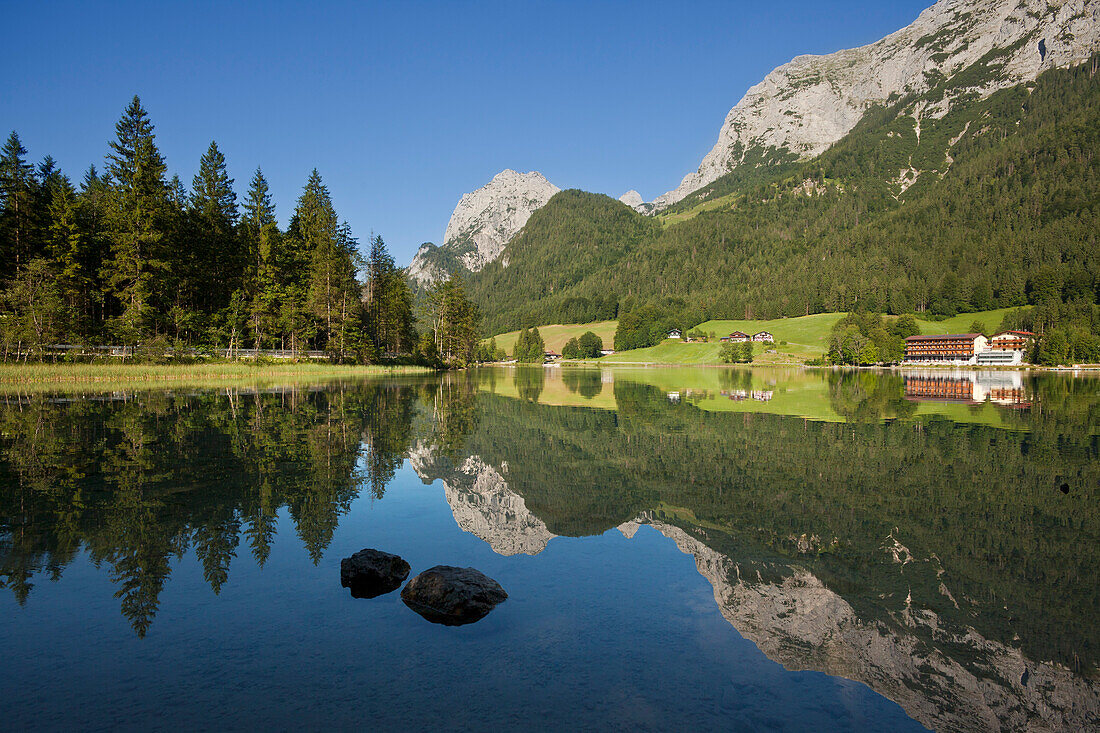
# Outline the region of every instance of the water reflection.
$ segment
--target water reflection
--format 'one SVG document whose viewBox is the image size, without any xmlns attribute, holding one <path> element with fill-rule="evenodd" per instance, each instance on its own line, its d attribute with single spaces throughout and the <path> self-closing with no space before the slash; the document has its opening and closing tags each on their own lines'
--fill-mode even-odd
<svg viewBox="0 0 1100 733">
<path fill-rule="evenodd" d="M 1100 380 L 999 373 L 802 372 L 766 370 L 515 370 L 481 370 L 431 379 L 386 380 L 312 389 L 116 393 L 108 399 L 10 395 L 0 405 L 0 581 L 23 604 L 43 579 L 58 580 L 82 550 L 110 575 L 123 613 L 140 636 L 151 627 L 174 559 L 193 552 L 212 593 L 218 594 L 237 562 L 265 563 L 271 553 L 278 511 L 285 510 L 311 559 L 318 563 L 352 500 L 363 494 L 387 502 L 386 489 L 405 459 L 426 483 L 440 480 L 456 523 L 504 556 L 539 555 L 557 535 L 583 536 L 650 526 L 693 557 L 725 618 L 773 659 L 792 669 L 813 669 L 858 680 L 900 703 L 913 718 L 933 728 L 1084 728 L 1100 719 L 1096 567 L 1100 560 Z"/>
<path fill-rule="evenodd" d="M 956 402 L 977 405 L 988 401 L 998 405 L 1019 408 L 1030 407 L 1030 398 L 1021 372 L 984 372 L 970 371 L 945 373 L 941 371 L 919 371 L 904 374 L 905 394 L 907 399 L 917 401 Z"/>
<path fill-rule="evenodd" d="M 936 729 L 1086 728 L 1100 720 L 1100 691 L 1095 684 L 1097 585 L 1090 580 L 1100 532 L 1096 491 L 1100 478 L 1098 381 L 1001 374 L 953 377 L 999 408 L 1009 408 L 996 428 L 985 413 L 919 413 L 911 393 L 918 375 L 837 372 L 823 375 L 824 393 L 834 413 L 846 417 L 846 425 L 713 409 L 709 390 L 689 387 L 671 391 L 657 372 L 636 381 L 618 373 L 613 384 L 615 413 L 484 397 L 487 418 L 470 438 L 464 460 L 436 461 L 429 447 L 420 446 L 415 465 L 425 480 L 442 479 L 457 522 L 503 554 L 541 552 L 555 535 L 593 535 L 614 527 L 629 537 L 642 525 L 651 526 L 694 557 L 723 615 L 745 636 L 790 670 L 816 670 L 859 680 L 901 704 L 914 719 Z M 720 376 L 724 390 L 752 392 L 764 374 L 745 371 Z M 1019 411 L 1020 398 L 1036 409 Z"/>
<path fill-rule="evenodd" d="M 439 447 L 462 441 L 453 435 L 464 411 L 449 407 L 457 400 L 451 384 L 451 383 L 373 382 L 322 389 L 232 390 L 204 393 L 141 392 L 116 394 L 110 399 L 80 400 L 43 395 L 7 397 L 0 406 L 3 457 L 0 461 L 0 587 L 9 588 L 22 605 L 41 574 L 57 580 L 83 547 L 97 565 L 107 566 L 124 614 L 141 637 L 151 626 L 170 570 L 170 560 L 193 551 L 214 594 L 224 585 L 243 540 L 257 565 L 266 563 L 274 538 L 277 512 L 285 506 L 313 562 L 318 563 L 352 500 L 365 490 L 380 499 L 413 441 L 416 405 L 429 404 L 442 419 L 416 426 Z"/>
</svg>

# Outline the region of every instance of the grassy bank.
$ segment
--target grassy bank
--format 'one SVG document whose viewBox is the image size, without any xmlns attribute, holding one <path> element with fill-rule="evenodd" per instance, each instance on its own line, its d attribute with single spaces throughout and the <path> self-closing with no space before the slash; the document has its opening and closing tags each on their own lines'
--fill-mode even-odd
<svg viewBox="0 0 1100 733">
<path fill-rule="evenodd" d="M 424 367 L 397 366 L 365 366 L 306 363 L 280 364 L 255 364 L 244 362 L 179 365 L 119 364 L 0 364 L 0 387 L 91 385 L 98 387 L 172 385 L 206 386 L 233 383 L 274 382 L 291 379 L 298 381 L 314 379 L 323 380 L 389 374 L 427 373 L 431 370 Z"/>
</svg>

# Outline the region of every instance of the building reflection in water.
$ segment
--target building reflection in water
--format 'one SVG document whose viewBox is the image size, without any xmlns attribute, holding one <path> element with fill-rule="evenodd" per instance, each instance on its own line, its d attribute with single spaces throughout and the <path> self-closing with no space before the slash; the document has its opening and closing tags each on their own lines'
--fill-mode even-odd
<svg viewBox="0 0 1100 733">
<path fill-rule="evenodd" d="M 1016 408 L 1026 408 L 1031 406 L 1031 398 L 1024 384 L 1022 372 L 996 372 L 962 371 L 945 372 L 929 371 L 904 374 L 905 395 L 908 400 L 918 402 L 955 402 L 978 405 L 988 401 L 1001 406 Z"/>
</svg>

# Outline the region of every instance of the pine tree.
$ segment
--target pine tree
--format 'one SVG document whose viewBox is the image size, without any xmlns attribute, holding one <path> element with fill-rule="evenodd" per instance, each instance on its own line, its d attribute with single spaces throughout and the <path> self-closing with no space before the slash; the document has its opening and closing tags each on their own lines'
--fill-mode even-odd
<svg viewBox="0 0 1100 733">
<path fill-rule="evenodd" d="M 253 341 L 257 348 L 264 348 L 277 332 L 280 303 L 282 299 L 282 283 L 280 277 L 279 247 L 281 239 L 267 181 L 258 167 L 252 179 L 245 203 L 241 229 L 242 244 L 248 254 L 249 266 L 245 276 L 245 290 L 250 299 L 249 321 L 253 334 Z"/>
<path fill-rule="evenodd" d="M 340 226 L 328 192 L 318 172 L 314 169 L 299 200 L 293 221 L 296 250 L 309 253 L 308 288 L 307 306 L 309 314 L 315 317 L 319 332 L 319 346 L 344 360 L 357 348 L 361 327 L 361 301 L 353 256 L 357 244 L 346 225 Z M 298 318 L 293 325 L 300 329 L 302 321 Z"/>
<path fill-rule="evenodd" d="M 228 176 L 225 158 L 213 140 L 200 160 L 199 171 L 193 178 L 190 206 L 192 217 L 194 242 L 190 252 L 192 283 L 199 290 L 194 294 L 201 298 L 208 311 L 216 311 L 228 305 L 231 294 L 242 286 L 244 273 L 247 264 L 246 257 L 236 230 L 238 215 L 235 192 L 232 187 L 233 179 Z"/>
<path fill-rule="evenodd" d="M 106 264 L 106 280 L 117 302 L 117 315 L 112 319 L 111 330 L 126 343 L 132 343 L 155 330 L 165 294 L 165 284 L 170 266 L 166 236 L 169 210 L 168 193 L 164 178 L 166 166 L 155 144 L 154 127 L 136 94 L 116 125 L 116 140 L 111 143 L 112 152 L 108 157 L 108 171 L 112 179 L 114 196 L 111 227 L 112 244 L 110 260 Z"/>
<path fill-rule="evenodd" d="M 0 154 L 0 278 L 8 279 L 29 259 L 33 224 L 33 196 L 36 183 L 33 166 L 25 160 L 27 151 L 23 146 L 17 133 L 12 130 Z"/>
<path fill-rule="evenodd" d="M 92 255 L 90 238 L 82 225 L 79 199 L 75 190 L 67 177 L 59 175 L 51 186 L 51 196 L 48 208 L 48 227 L 45 234 L 48 254 L 65 311 L 65 335 L 71 340 L 78 340 L 91 329 L 90 319 L 92 314 L 91 301 L 95 284 L 96 262 Z"/>
<path fill-rule="evenodd" d="M 367 334 L 375 348 L 381 353 L 399 353 L 411 350 L 415 335 L 413 327 L 412 294 L 402 273 L 396 267 L 380 235 L 374 235 L 371 240 L 371 249 L 366 268 L 367 279 L 364 294 L 367 312 Z"/>
</svg>

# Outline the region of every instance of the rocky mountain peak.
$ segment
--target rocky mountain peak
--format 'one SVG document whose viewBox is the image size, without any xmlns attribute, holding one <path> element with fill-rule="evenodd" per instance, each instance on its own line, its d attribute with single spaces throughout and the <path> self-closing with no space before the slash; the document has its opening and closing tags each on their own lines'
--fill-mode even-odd
<svg viewBox="0 0 1100 733">
<path fill-rule="evenodd" d="M 1044 70 L 1081 63 L 1100 47 L 1100 0 L 942 0 L 926 10 L 910 25 L 870 45 L 822 56 L 802 55 L 775 69 L 748 91 L 727 115 L 716 143 L 695 172 L 689 173 L 678 187 L 653 201 L 656 210 L 675 203 L 748 161 L 814 158 L 849 132 L 871 106 L 922 93 L 982 61 L 989 71 L 975 77 L 975 86 L 963 85 L 933 103 L 918 106 L 914 114 L 917 125 L 922 114 L 941 118 L 959 95 L 975 91 L 984 96 L 1001 89 L 1034 79 Z"/>
<path fill-rule="evenodd" d="M 636 209 L 640 206 L 644 205 L 644 200 L 638 191 L 634 190 L 630 190 L 619 197 L 619 201 L 631 207 Z"/>
<path fill-rule="evenodd" d="M 449 269 L 442 263 L 449 261 L 474 273 L 500 256 L 505 246 L 523 227 L 533 212 L 544 205 L 560 190 L 537 171 L 523 173 L 507 169 L 495 175 L 489 183 L 474 191 L 463 195 L 454 210 L 445 231 L 442 245 L 438 247 L 421 246 L 407 271 L 408 276 L 420 284 L 429 284 L 445 276 Z"/>
</svg>

